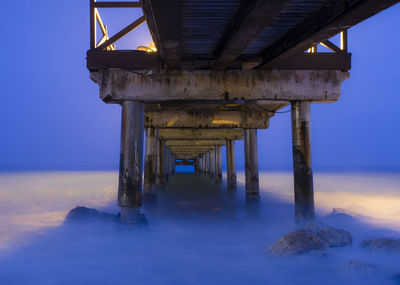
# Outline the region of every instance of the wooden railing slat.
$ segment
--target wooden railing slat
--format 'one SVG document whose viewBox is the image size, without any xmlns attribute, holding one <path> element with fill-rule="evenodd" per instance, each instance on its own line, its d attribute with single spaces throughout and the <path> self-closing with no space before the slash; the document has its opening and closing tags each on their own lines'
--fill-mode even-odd
<svg viewBox="0 0 400 285">
<path fill-rule="evenodd" d="M 146 21 L 145 16 L 143 16 L 141 17 L 130 24 L 122 30 L 113 36 L 104 43 L 97 47 L 96 50 L 103 50 L 126 35 L 130 32 L 135 29 Z"/>
<path fill-rule="evenodd" d="M 96 8 L 141 8 L 141 3 L 139 2 L 96 2 L 95 5 Z"/>
</svg>

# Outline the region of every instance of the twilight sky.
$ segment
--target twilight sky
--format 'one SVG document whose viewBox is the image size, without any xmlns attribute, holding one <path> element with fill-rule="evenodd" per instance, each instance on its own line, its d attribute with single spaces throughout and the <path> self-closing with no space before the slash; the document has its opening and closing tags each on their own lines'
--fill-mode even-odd
<svg viewBox="0 0 400 285">
<path fill-rule="evenodd" d="M 23 0 L 16 4 L 13 0 L 2 3 L 3 15 L 0 19 L 0 30 L 3 40 L 0 49 L 2 99 L 0 105 L 0 170 L 23 169 L 114 169 L 118 168 L 120 132 L 120 107 L 116 105 L 106 105 L 98 97 L 98 86 L 90 81 L 88 71 L 85 66 L 85 54 L 89 46 L 89 0 L 56 1 L 52 0 L 33 1 Z M 312 105 L 312 140 L 314 169 L 373 170 L 400 169 L 400 113 L 398 109 L 400 104 L 400 57 L 399 52 L 400 4 L 387 10 L 349 30 L 349 51 L 353 53 L 351 76 L 342 86 L 342 97 L 337 103 Z M 290 169 L 292 164 L 290 114 L 278 114 L 272 119 L 269 130 L 259 130 L 259 168 L 280 170 Z M 121 16 L 115 17 L 116 11 L 101 11 L 103 19 L 111 35 L 124 27 L 139 14 L 139 10 L 125 11 Z M 147 45 L 152 41 L 144 24 L 122 42 L 120 48 L 135 48 L 139 45 Z M 243 143 L 237 142 L 237 165 L 239 169 L 243 167 Z"/>
</svg>

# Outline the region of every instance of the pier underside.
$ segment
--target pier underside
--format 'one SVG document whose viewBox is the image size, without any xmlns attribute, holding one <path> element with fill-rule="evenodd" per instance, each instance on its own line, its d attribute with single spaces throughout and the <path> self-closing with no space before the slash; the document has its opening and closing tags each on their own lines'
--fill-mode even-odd
<svg viewBox="0 0 400 285">
<path fill-rule="evenodd" d="M 99 2 L 91 0 L 91 47 L 87 54 L 87 66 L 90 72 L 90 77 L 99 87 L 99 96 L 105 103 L 122 105 L 122 119 L 119 194 L 122 218 L 129 220 L 140 211 L 142 196 L 142 155 L 145 148 L 144 196 L 156 199 L 155 187 L 165 185 L 175 172 L 175 165 L 194 165 L 196 173 L 208 175 L 219 185 L 222 181 L 222 147 L 226 147 L 227 187 L 229 191 L 237 187 L 235 152 L 235 141 L 244 139 L 246 198 L 259 200 L 258 150 L 265 146 L 257 144 L 257 130 L 269 128 L 269 119 L 285 107 L 290 106 L 292 128 L 295 210 L 297 222 L 314 219 L 314 197 L 311 155 L 311 126 L 310 103 L 333 103 L 340 98 L 342 82 L 348 78 L 351 65 L 351 55 L 348 50 L 346 29 L 399 2 L 394 0 L 372 1 L 368 0 L 346 1 L 240 1 L 232 0 L 222 1 L 156 0 L 143 0 L 139 2 Z M 142 8 L 144 15 L 110 38 L 97 8 Z M 146 21 L 154 42 L 155 47 L 140 47 L 136 50 L 116 50 L 114 43 Z M 97 24 L 104 37 L 97 41 Z M 340 43 L 335 43 L 331 38 L 340 34 Z M 142 146 L 144 129 L 146 132 L 146 146 Z M 321 52 L 321 45 L 327 50 Z"/>
</svg>

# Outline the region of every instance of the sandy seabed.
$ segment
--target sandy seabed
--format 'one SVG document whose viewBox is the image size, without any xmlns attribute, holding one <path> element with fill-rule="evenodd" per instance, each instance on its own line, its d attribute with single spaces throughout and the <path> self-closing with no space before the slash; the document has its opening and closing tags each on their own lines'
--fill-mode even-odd
<svg viewBox="0 0 400 285">
<path fill-rule="evenodd" d="M 159 190 L 157 206 L 146 205 L 142 208 L 149 221 L 148 229 L 121 231 L 110 224 L 61 225 L 69 210 L 78 205 L 95 208 L 112 213 L 119 212 L 116 204 L 117 172 L 5 172 L 0 174 L 0 284 L 349 284 L 400 284 L 400 254 L 371 251 L 359 248 L 360 241 L 366 238 L 391 237 L 400 238 L 400 173 L 315 173 L 315 199 L 319 219 L 328 225 L 351 231 L 354 245 L 341 248 L 331 248 L 322 253 L 286 258 L 268 257 L 263 252 L 281 236 L 295 229 L 293 218 L 293 181 L 291 173 L 260 172 L 261 203 L 246 203 L 243 186 L 244 178 L 243 173 L 238 173 L 239 188 L 235 191 L 227 192 L 225 184 L 217 186 L 207 177 L 184 173 L 175 174 L 166 188 Z M 349 270 L 345 264 L 352 260 L 359 260 L 373 266 L 360 270 Z M 338 208 L 352 216 L 326 216 L 334 208 Z"/>
</svg>

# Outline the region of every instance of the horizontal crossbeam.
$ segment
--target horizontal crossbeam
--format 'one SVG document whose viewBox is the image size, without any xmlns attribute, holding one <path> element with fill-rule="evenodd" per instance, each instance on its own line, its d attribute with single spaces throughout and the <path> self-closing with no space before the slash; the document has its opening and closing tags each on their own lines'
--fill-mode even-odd
<svg viewBox="0 0 400 285">
<path fill-rule="evenodd" d="M 243 129 L 159 129 L 159 138 L 162 140 L 241 140 L 243 137 Z"/>
<path fill-rule="evenodd" d="M 204 111 L 197 111 L 193 110 L 187 111 L 145 111 L 145 127 L 164 128 L 245 128 L 264 129 L 268 128 L 269 119 L 273 114 L 261 110 L 257 111 L 252 110 L 248 112 L 242 111 L 218 111 L 212 110 Z"/>
<path fill-rule="evenodd" d="M 95 8 L 140 8 L 142 7 L 140 2 L 132 2 L 121 1 L 117 2 L 95 2 L 94 5 Z"/>
</svg>

